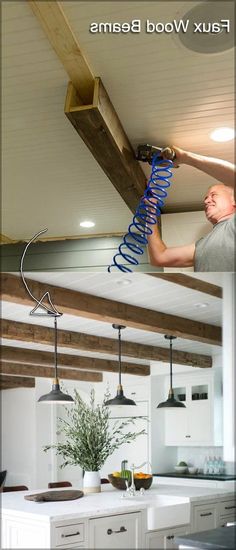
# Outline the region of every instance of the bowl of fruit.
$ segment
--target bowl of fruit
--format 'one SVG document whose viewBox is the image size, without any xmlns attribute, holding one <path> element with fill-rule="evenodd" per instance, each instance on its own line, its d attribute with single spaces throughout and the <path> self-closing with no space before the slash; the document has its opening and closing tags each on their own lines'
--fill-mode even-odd
<svg viewBox="0 0 236 550">
<path fill-rule="evenodd" d="M 109 480 L 114 487 L 120 490 L 127 490 L 127 485 L 130 486 L 131 484 L 132 476 L 130 470 L 126 470 L 121 472 L 114 472 L 108 475 Z M 146 490 L 150 488 L 152 484 L 153 478 L 151 474 L 147 474 L 142 472 L 134 473 L 134 482 L 136 490 L 140 490 L 142 487 Z"/>
</svg>

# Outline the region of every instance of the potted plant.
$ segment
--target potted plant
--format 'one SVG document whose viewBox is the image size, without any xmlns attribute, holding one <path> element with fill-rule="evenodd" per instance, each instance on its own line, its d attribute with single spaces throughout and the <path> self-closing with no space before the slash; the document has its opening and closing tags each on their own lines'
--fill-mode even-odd
<svg viewBox="0 0 236 550">
<path fill-rule="evenodd" d="M 79 465 L 84 471 L 84 492 L 98 492 L 101 490 L 100 483 L 100 476 L 99 471 L 109 456 L 118 448 L 125 443 L 129 443 L 133 441 L 140 435 L 145 433 L 145 429 L 138 432 L 132 432 L 124 433 L 123 430 L 127 426 L 135 423 L 135 418 L 130 418 L 123 420 L 118 420 L 111 426 L 109 422 L 110 414 L 110 409 L 104 404 L 109 395 L 105 395 L 102 404 L 95 404 L 95 392 L 91 389 L 89 404 L 82 399 L 77 390 L 74 390 L 74 405 L 69 407 L 65 407 L 66 415 L 66 419 L 58 417 L 59 425 L 58 435 L 64 434 L 64 441 L 53 445 L 45 445 L 44 451 L 54 448 L 56 450 L 56 454 L 61 456 L 63 461 L 60 467 L 62 468 L 68 465 Z"/>
</svg>

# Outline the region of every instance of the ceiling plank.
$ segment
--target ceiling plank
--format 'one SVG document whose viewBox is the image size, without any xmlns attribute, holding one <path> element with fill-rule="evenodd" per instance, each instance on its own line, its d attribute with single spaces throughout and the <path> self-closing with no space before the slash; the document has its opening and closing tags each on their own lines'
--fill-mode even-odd
<svg viewBox="0 0 236 550">
<path fill-rule="evenodd" d="M 93 95 L 94 76 L 87 62 L 82 53 L 79 45 L 59 2 L 55 1 L 49 1 L 45 2 L 39 1 L 29 1 L 28 3 L 43 29 L 50 43 L 71 80 L 76 88 L 82 103 L 91 103 Z"/>
<path fill-rule="evenodd" d="M 65 104 L 65 113 L 72 124 L 127 205 L 134 213 L 146 186 L 146 177 L 135 157 L 133 149 L 104 87 L 100 79 L 94 77 L 91 71 L 59 2 L 55 1 L 44 2 L 40 1 L 30 1 L 28 2 L 44 31 L 50 43 L 64 67 L 70 79 Z"/>
<path fill-rule="evenodd" d="M 223 298 L 223 291 L 221 287 L 217 285 L 180 273 L 158 273 L 160 272 L 154 273 L 148 273 L 148 275 L 170 282 L 176 284 L 213 296 L 219 298 Z"/>
<path fill-rule="evenodd" d="M 58 329 L 57 332 L 58 342 L 58 346 L 74 349 L 82 351 L 104 353 L 112 355 L 118 355 L 118 351 L 117 340 L 109 338 L 96 336 L 88 334 Z M 41 326 L 28 323 L 24 323 L 2 319 L 1 326 L 1 330 L 2 338 L 26 342 L 38 343 L 48 345 L 53 345 L 54 339 L 54 329 L 52 328 Z M 152 361 L 169 362 L 169 349 L 130 342 L 122 340 L 122 354 L 123 356 Z M 211 356 L 177 350 L 173 350 L 172 356 L 174 364 L 187 365 L 194 367 L 205 368 L 212 368 L 212 360 Z"/>
<path fill-rule="evenodd" d="M 10 376 L 3 374 L 1 374 L 0 379 L 0 388 L 3 389 L 8 389 L 18 387 L 35 387 L 35 379 L 30 377 L 16 376 Z"/>
<path fill-rule="evenodd" d="M 1 372 L 4 374 L 21 375 L 48 378 L 55 379 L 55 372 L 54 368 L 42 366 L 39 364 L 30 365 L 14 362 L 10 362 L 2 360 L 1 363 Z M 102 373 L 96 372 L 83 372 L 78 370 L 67 368 L 58 368 L 58 377 L 63 380 L 85 381 L 94 383 L 98 382 L 102 382 L 103 378 Z"/>
<path fill-rule="evenodd" d="M 46 366 L 50 366 L 54 364 L 54 353 L 45 351 L 8 346 L 2 346 L 2 350 L 1 355 L 3 360 L 13 362 L 25 364 Z M 80 370 L 114 372 L 118 373 L 118 361 L 115 361 L 103 359 L 99 359 L 92 357 L 86 357 L 82 356 L 58 353 L 57 356 L 59 366 L 63 366 L 72 367 Z M 122 372 L 125 373 L 142 376 L 146 376 L 150 374 L 150 369 L 149 365 L 143 365 L 131 363 L 122 365 Z"/>
<path fill-rule="evenodd" d="M 47 289 L 50 293 L 52 301 L 59 311 L 72 315 L 78 316 L 110 323 L 117 323 L 141 330 L 164 334 L 168 333 L 178 337 L 194 341 L 198 341 L 219 346 L 222 345 L 222 332 L 220 327 L 168 314 L 126 304 L 80 292 L 73 290 L 42 283 L 32 280 L 27 280 L 28 285 L 33 295 L 40 299 Z M 20 278 L 11 274 L 5 273 L 1 273 L 2 287 L 2 300 L 32 306 L 32 301 L 25 289 Z"/>
</svg>

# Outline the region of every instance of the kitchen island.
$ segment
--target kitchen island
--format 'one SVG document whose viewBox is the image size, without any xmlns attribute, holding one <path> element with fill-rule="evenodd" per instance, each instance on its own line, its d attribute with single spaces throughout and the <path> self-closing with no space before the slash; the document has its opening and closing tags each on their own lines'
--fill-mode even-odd
<svg viewBox="0 0 236 550">
<path fill-rule="evenodd" d="M 142 497 L 138 491 L 134 497 L 126 497 L 122 498 L 123 492 L 115 489 L 109 485 L 102 486 L 102 493 L 87 495 L 79 499 L 70 501 L 37 503 L 23 499 L 25 494 L 32 494 L 40 491 L 30 491 L 2 494 L 2 521 L 3 529 L 2 548 L 133 548 L 161 548 L 165 538 L 173 543 L 174 536 L 187 534 L 193 530 L 194 525 L 195 509 L 215 506 L 214 520 L 218 524 L 220 520 L 222 508 L 226 503 L 228 508 L 232 506 L 234 494 L 230 489 L 214 489 L 199 487 L 182 487 L 167 485 L 154 484 Z"/>
</svg>

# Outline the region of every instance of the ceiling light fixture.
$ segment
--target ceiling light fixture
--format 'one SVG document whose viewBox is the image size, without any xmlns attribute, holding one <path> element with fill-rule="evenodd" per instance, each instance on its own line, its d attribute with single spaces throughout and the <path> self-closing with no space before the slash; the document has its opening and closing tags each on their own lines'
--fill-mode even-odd
<svg viewBox="0 0 236 550">
<path fill-rule="evenodd" d="M 194 306 L 196 308 L 200 308 L 198 309 L 203 308 L 207 308 L 209 305 L 209 303 L 202 303 L 198 302 L 200 303 L 195 303 Z"/>
<path fill-rule="evenodd" d="M 37 400 L 40 402 L 51 403 L 55 404 L 56 403 L 64 404 L 62 403 L 74 403 L 73 398 L 68 394 L 63 393 L 60 389 L 57 368 L 57 317 L 61 317 L 62 313 L 58 311 L 54 305 L 49 291 L 46 291 L 39 300 L 32 292 L 29 287 L 24 275 L 23 266 L 24 261 L 27 250 L 32 242 L 36 240 L 39 236 L 48 231 L 45 229 L 38 232 L 27 244 L 24 249 L 20 262 L 20 270 L 21 278 L 27 292 L 31 298 L 36 304 L 32 311 L 30 311 L 30 315 L 35 316 L 50 316 L 54 318 L 54 359 L 55 377 L 53 383 L 51 392 L 42 396 Z"/>
<path fill-rule="evenodd" d="M 105 402 L 105 405 L 109 406 L 118 405 L 135 405 L 136 407 L 136 403 L 131 399 L 125 397 L 123 392 L 123 388 L 121 382 L 121 330 L 127 327 L 121 325 L 115 324 L 111 325 L 114 329 L 118 330 L 118 344 L 119 366 L 119 382 L 117 388 L 117 394 L 114 398 L 110 399 Z"/>
<path fill-rule="evenodd" d="M 81 228 L 82 227 L 85 228 L 91 228 L 95 226 L 95 223 L 91 221 L 87 220 L 86 220 L 80 223 Z"/>
<path fill-rule="evenodd" d="M 122 286 L 126 286 L 132 284 L 132 281 L 130 279 L 126 279 L 122 278 L 116 281 L 117 283 L 118 284 Z"/>
<path fill-rule="evenodd" d="M 220 127 L 211 132 L 210 137 L 213 141 L 220 142 L 225 142 L 233 140 L 235 137 L 235 132 L 233 128 L 227 127 Z"/>
<path fill-rule="evenodd" d="M 186 408 L 184 404 L 181 402 L 175 399 L 172 384 L 172 340 L 176 338 L 175 336 L 169 335 L 165 335 L 165 339 L 168 339 L 170 342 L 170 387 L 168 395 L 168 399 L 165 401 L 160 403 L 157 407 L 158 408 Z"/>
<path fill-rule="evenodd" d="M 51 391 L 47 394 L 41 396 L 38 400 L 38 402 L 50 404 L 65 404 L 74 403 L 73 398 L 68 394 L 66 394 L 61 391 L 58 377 L 57 364 L 57 317 L 55 314 L 54 319 L 54 364 L 55 374 L 53 382 Z"/>
</svg>

